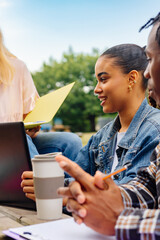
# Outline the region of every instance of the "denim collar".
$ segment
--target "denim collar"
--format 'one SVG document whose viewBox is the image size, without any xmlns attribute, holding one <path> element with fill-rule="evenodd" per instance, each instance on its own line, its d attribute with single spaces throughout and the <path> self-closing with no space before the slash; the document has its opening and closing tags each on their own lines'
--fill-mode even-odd
<svg viewBox="0 0 160 240">
<path fill-rule="evenodd" d="M 139 129 L 142 123 L 148 114 L 152 111 L 148 103 L 146 98 L 145 98 L 139 108 L 131 122 L 129 127 L 127 131 L 124 136 L 119 143 L 119 146 L 126 149 L 130 149 L 129 148 L 136 137 Z M 121 126 L 120 122 L 119 117 L 118 115 L 113 123 L 112 129 L 113 129 L 112 133 L 116 133 L 120 128 Z"/>
</svg>

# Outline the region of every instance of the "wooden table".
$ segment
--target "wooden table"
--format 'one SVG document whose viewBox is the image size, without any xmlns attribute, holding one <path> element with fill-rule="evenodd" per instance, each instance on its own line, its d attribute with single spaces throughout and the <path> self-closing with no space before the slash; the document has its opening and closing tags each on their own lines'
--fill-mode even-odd
<svg viewBox="0 0 160 240">
<path fill-rule="evenodd" d="M 0 206 L 0 239 L 4 240 L 8 240 L 12 238 L 10 238 L 5 236 L 2 231 L 11 228 L 18 227 L 35 224 L 41 223 L 46 221 L 37 219 L 36 212 L 34 211 L 26 210 L 12 207 L 4 206 Z M 63 213 L 62 218 L 67 218 L 71 216 L 69 216 L 64 214 Z"/>
</svg>

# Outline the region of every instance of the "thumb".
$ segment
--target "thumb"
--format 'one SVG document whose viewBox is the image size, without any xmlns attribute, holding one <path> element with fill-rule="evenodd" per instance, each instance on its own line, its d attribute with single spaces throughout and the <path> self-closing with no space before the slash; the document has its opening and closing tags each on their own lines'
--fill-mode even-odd
<svg viewBox="0 0 160 240">
<path fill-rule="evenodd" d="M 98 170 L 94 176 L 94 185 L 103 190 L 104 189 L 108 190 L 107 189 L 115 186 L 116 185 L 112 178 L 110 177 L 106 179 L 103 179 L 106 175 L 99 171 Z"/>
<path fill-rule="evenodd" d="M 96 171 L 96 172 L 94 176 L 94 185 L 101 189 L 104 189 L 104 183 L 103 178 L 105 175 L 99 171 Z"/>
</svg>

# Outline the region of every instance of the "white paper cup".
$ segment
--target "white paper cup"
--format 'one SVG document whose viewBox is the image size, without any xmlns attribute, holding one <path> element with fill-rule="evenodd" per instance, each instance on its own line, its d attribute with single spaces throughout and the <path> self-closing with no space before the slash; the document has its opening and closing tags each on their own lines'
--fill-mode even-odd
<svg viewBox="0 0 160 240">
<path fill-rule="evenodd" d="M 32 160 L 33 173 L 34 181 L 35 194 L 36 198 L 37 216 L 40 219 L 47 220 L 51 220 L 58 219 L 62 217 L 62 198 L 57 194 L 57 190 L 58 188 L 63 186 L 64 184 L 64 171 L 60 168 L 58 163 L 55 160 L 55 156 L 62 153 L 57 153 L 40 155 L 36 155 Z"/>
</svg>

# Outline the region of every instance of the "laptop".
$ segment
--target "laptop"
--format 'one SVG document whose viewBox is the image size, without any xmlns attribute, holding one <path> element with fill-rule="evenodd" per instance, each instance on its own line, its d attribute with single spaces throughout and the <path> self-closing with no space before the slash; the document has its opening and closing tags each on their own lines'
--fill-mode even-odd
<svg viewBox="0 0 160 240">
<path fill-rule="evenodd" d="M 32 170 L 31 162 L 25 131 L 23 122 L 14 122 L 12 123 L 0 123 L 0 205 L 6 205 L 14 207 L 18 207 L 22 208 L 35 210 L 36 206 L 35 202 L 25 197 L 25 195 L 20 185 L 21 181 L 21 176 L 24 171 L 28 171 Z"/>
</svg>

